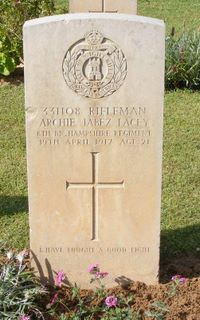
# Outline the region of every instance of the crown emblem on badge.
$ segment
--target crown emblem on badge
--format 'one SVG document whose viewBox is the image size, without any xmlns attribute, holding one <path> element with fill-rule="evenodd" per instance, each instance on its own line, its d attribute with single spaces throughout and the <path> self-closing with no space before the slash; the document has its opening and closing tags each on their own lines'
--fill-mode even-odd
<svg viewBox="0 0 200 320">
<path fill-rule="evenodd" d="M 104 38 L 102 34 L 96 30 L 94 30 L 90 32 L 85 35 L 85 40 L 86 40 L 88 44 L 93 45 L 101 44 L 102 43 Z"/>
<path fill-rule="evenodd" d="M 121 49 L 112 41 L 106 38 L 97 30 L 92 30 L 86 34 L 84 38 L 78 41 L 69 48 L 63 60 L 63 76 L 68 86 L 75 92 L 80 95 L 90 98 L 96 99 L 105 97 L 110 95 L 116 91 L 122 86 L 127 74 L 127 61 Z"/>
</svg>

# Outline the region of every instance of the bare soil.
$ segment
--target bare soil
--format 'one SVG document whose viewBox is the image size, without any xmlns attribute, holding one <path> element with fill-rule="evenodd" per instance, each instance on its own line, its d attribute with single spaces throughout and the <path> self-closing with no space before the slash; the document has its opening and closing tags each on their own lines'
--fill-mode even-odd
<svg viewBox="0 0 200 320">
<path fill-rule="evenodd" d="M 121 296 L 126 297 L 132 296 L 133 298 L 130 304 L 132 309 L 140 313 L 141 320 L 157 319 L 160 320 L 200 320 L 200 259 L 196 257 L 189 257 L 185 258 L 180 258 L 176 259 L 172 262 L 166 262 L 161 265 L 160 285 L 151 286 L 153 285 L 147 286 L 145 283 L 135 282 L 126 286 L 118 285 L 118 286 L 107 291 L 107 295 L 114 295 L 117 297 Z M 64 304 L 68 306 L 70 310 L 67 315 L 77 310 L 77 303 L 72 299 L 71 290 L 72 289 L 64 287 L 58 291 L 58 295 Z M 146 311 L 155 311 L 151 305 L 156 302 L 160 302 L 164 303 L 169 312 L 163 313 L 163 317 L 147 317 L 145 314 Z M 82 290 L 80 294 L 88 308 L 104 305 L 104 299 L 93 299 L 92 303 L 88 303 L 89 299 L 87 298 L 92 295 L 92 291 L 88 290 Z M 178 285 L 176 292 L 172 295 L 172 288 L 173 282 L 171 281 L 171 277 L 176 274 L 180 274 L 186 277 L 186 283 Z M 102 318 L 101 313 L 93 318 L 97 320 Z M 51 316 L 47 320 L 57 320 L 57 318 Z M 50 296 L 53 296 L 53 291 Z M 64 312 L 64 309 L 59 311 Z M 48 302 L 45 300 L 44 304 Z"/>
<path fill-rule="evenodd" d="M 169 296 L 171 284 L 162 284 L 158 286 L 146 286 L 145 284 L 136 282 L 132 285 L 128 291 L 128 294 L 132 293 L 134 297 L 133 310 L 139 310 L 142 316 L 142 319 L 150 319 L 147 317 L 145 317 L 144 312 L 151 309 L 152 302 L 160 301 L 165 303 L 169 310 L 164 319 L 169 320 L 176 320 L 180 319 L 185 320 L 196 320 L 200 319 L 200 279 L 196 278 L 187 281 L 184 285 L 180 285 L 175 295 L 172 297 Z M 126 294 L 126 292 L 119 288 L 117 288 L 112 291 L 116 295 L 120 292 Z"/>
</svg>

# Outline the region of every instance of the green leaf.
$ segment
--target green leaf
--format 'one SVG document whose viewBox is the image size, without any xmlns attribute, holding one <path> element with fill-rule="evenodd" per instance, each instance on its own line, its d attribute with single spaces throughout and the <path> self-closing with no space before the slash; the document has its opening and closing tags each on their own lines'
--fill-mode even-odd
<svg viewBox="0 0 200 320">
<path fill-rule="evenodd" d="M 4 53 L 0 53 L 0 74 L 4 74 L 2 75 L 7 76 L 16 69 L 16 64 L 14 58 L 12 58 L 8 56 L 7 57 Z"/>
</svg>

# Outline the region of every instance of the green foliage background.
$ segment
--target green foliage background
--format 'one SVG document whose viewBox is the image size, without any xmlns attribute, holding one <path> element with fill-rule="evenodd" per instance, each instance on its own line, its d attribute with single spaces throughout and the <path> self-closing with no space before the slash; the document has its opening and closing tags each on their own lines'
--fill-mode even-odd
<svg viewBox="0 0 200 320">
<path fill-rule="evenodd" d="M 14 71 L 20 60 L 23 56 L 22 28 L 25 21 L 41 16 L 50 15 L 55 12 L 55 8 L 53 0 L 2 0 L 0 6 L 0 74 L 7 75 Z"/>
<path fill-rule="evenodd" d="M 186 31 L 177 38 L 175 36 L 171 36 L 167 37 L 166 42 L 166 57 L 165 80 L 165 84 L 167 89 L 183 88 L 200 89 L 200 31 Z"/>
</svg>

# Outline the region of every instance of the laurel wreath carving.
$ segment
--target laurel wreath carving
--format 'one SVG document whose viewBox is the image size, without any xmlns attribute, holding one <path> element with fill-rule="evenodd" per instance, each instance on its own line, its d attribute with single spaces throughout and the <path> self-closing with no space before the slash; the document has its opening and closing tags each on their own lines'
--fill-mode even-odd
<svg viewBox="0 0 200 320">
<path fill-rule="evenodd" d="M 125 57 L 124 57 L 122 52 L 120 49 L 116 49 L 116 50 L 112 55 L 113 64 L 115 69 L 114 76 L 111 82 L 115 85 L 111 90 L 107 92 L 104 96 L 106 96 L 110 95 L 118 89 L 123 83 L 126 77 L 127 73 L 127 63 Z"/>
<path fill-rule="evenodd" d="M 76 55 L 77 54 L 72 54 L 68 51 L 66 56 L 64 60 L 63 67 L 64 74 L 65 78 L 68 82 L 69 85 L 75 83 L 76 81 L 74 74 L 75 76 Z"/>
<path fill-rule="evenodd" d="M 103 93 L 100 97 L 104 97 L 110 95 L 118 89 L 123 83 L 126 77 L 127 73 L 127 63 L 125 58 L 121 50 L 120 49 L 116 49 L 112 54 L 111 56 L 110 56 L 113 62 L 114 70 L 114 75 L 110 83 L 114 85 L 113 86 L 109 91 Z M 73 87 L 74 84 L 79 84 L 79 82 L 76 77 L 75 73 L 75 69 L 77 57 L 77 53 L 72 53 L 68 51 L 64 60 L 63 65 L 63 73 L 66 81 L 69 87 Z M 89 88 L 86 87 L 82 88 L 76 88 L 75 92 L 81 95 L 88 97 L 90 96 L 90 92 Z M 98 91 L 101 92 L 101 89 Z"/>
</svg>

